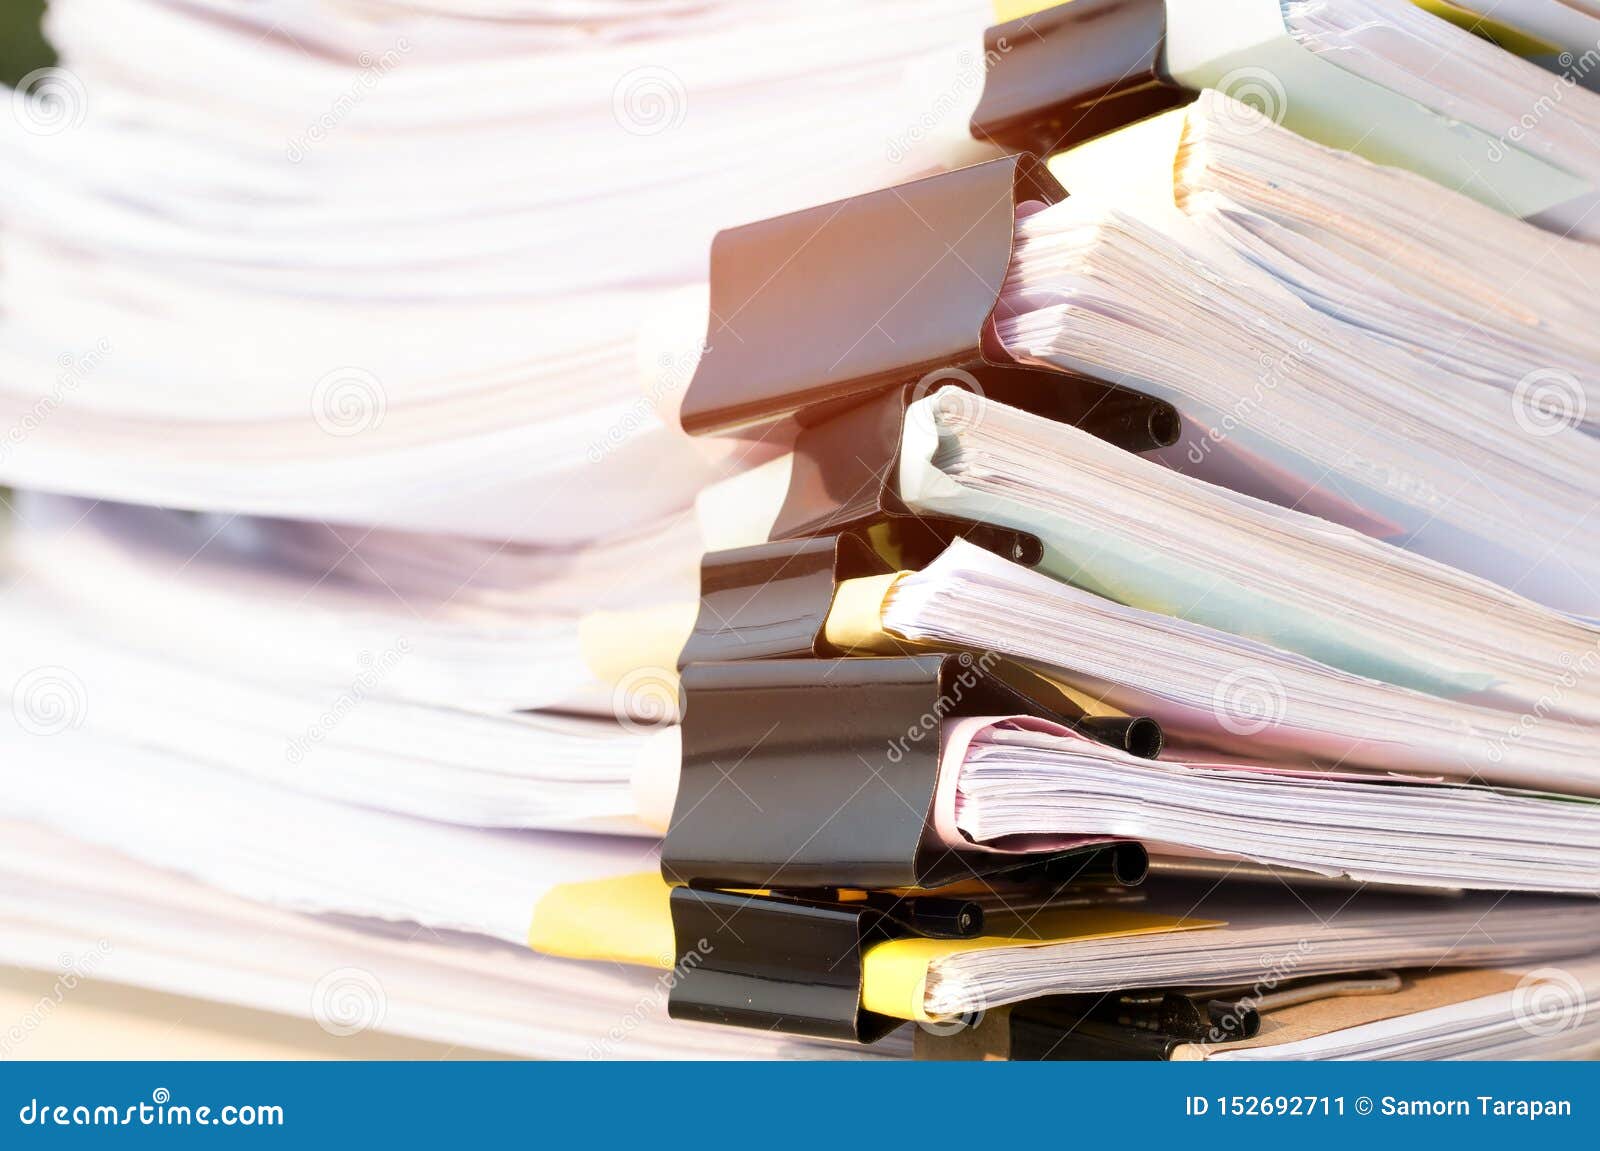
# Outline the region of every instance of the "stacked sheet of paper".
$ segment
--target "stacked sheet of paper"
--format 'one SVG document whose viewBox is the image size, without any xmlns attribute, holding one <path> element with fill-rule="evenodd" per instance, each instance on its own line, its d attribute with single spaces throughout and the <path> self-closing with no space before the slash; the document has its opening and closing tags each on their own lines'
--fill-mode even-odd
<svg viewBox="0 0 1600 1151">
<path fill-rule="evenodd" d="M 904 1039 L 864 1048 L 668 1021 L 666 983 L 658 974 L 611 965 L 573 963 L 531 954 L 522 948 L 405 924 L 386 928 L 370 921 L 281 911 L 28 824 L 7 822 L 0 838 L 0 955 L 5 962 L 56 973 L 61 985 L 72 988 L 87 980 L 113 981 L 313 1020 L 335 1038 L 383 1032 L 525 1057 L 566 1059 L 893 1058 L 908 1052 Z M 15 1034 L 4 1036 L 7 1057 L 28 1058 L 30 1038 L 43 1023 L 17 1020 Z"/>
<path fill-rule="evenodd" d="M 1286 24 L 1294 37 L 1313 52 L 1327 55 L 1343 68 L 1383 82 L 1386 86 L 1444 114 L 1594 180 L 1600 173 L 1600 98 L 1464 31 L 1403 0 L 1286 0 L 1283 6 Z M 1515 26 L 1521 13 L 1561 8 L 1562 4 L 1512 4 L 1504 18 Z M 1492 163 L 1500 158 L 1491 151 L 1484 159 Z"/>
<path fill-rule="evenodd" d="M 1210 92 L 1183 112 L 1174 184 L 1176 202 L 1206 233 L 1217 236 L 1319 311 L 1410 352 L 1451 387 L 1469 388 L 1472 380 L 1507 392 L 1508 437 L 1554 433 L 1575 424 L 1593 433 L 1600 418 L 1600 344 L 1585 306 L 1585 285 L 1600 268 L 1600 254 L 1591 244 L 1543 232 L 1465 197 L 1443 195 L 1423 178 L 1314 144 L 1272 124 L 1253 109 Z"/>
<path fill-rule="evenodd" d="M 1174 403 L 1191 428 L 1179 465 L 1227 483 L 1242 471 L 1259 485 L 1255 493 L 1292 507 L 1309 496 L 1355 527 L 1505 584 L 1535 583 L 1545 601 L 1581 614 L 1600 614 L 1593 590 L 1600 554 L 1572 524 L 1597 497 L 1594 440 L 1570 423 L 1520 425 L 1504 392 L 1480 386 L 1444 386 L 1426 361 L 1311 309 L 1279 280 L 1169 207 L 1146 214 L 1129 211 L 1113 196 L 1078 195 L 1022 219 L 997 331 L 1012 355 L 1130 384 Z"/>
<path fill-rule="evenodd" d="M 705 248 L 718 228 L 873 187 L 954 162 L 973 147 L 945 96 L 981 88 L 982 58 L 973 51 L 988 12 L 981 0 L 810 5 L 751 19 L 740 4 L 507 8 L 501 15 L 396 2 L 350 7 L 222 0 L 80 0 L 51 6 L 48 31 L 63 60 L 0 119 L 0 157 L 12 176 L 1 193 L 0 482 L 139 502 L 535 541 L 577 541 L 651 525 L 747 449 L 696 449 L 665 416 L 688 381 L 705 328 Z"/>
</svg>

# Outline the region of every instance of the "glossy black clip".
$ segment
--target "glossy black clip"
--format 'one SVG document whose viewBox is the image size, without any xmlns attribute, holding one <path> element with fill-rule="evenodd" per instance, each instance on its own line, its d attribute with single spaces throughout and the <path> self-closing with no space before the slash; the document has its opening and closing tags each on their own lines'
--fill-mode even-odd
<svg viewBox="0 0 1600 1151">
<path fill-rule="evenodd" d="M 985 37 L 987 69 L 983 94 L 970 124 L 973 137 L 1017 151 L 1048 155 L 1193 100 L 1193 93 L 1172 80 L 1162 64 L 1166 31 L 1166 0 L 1074 0 L 989 29 Z"/>
<path fill-rule="evenodd" d="M 1158 429 L 1165 444 L 1177 437 L 1178 416 L 1169 404 L 1114 385 L 1043 366 L 1018 366 L 986 334 L 1011 262 L 1017 205 L 1026 201 L 1058 202 L 1067 194 L 1037 159 L 1019 154 L 721 232 L 714 240 L 711 257 L 711 311 L 704 351 L 681 407 L 681 425 L 692 434 L 732 432 L 789 420 L 809 426 L 878 394 L 912 386 L 928 392 L 942 381 L 970 381 L 988 397 L 1060 419 L 1138 406 L 1141 426 Z"/>
<path fill-rule="evenodd" d="M 952 850 L 941 842 L 931 823 L 943 743 L 943 720 L 954 716 L 1031 715 L 1073 725 L 1082 714 L 1052 683 L 996 656 L 965 653 L 894 658 L 780 659 L 690 664 L 683 669 L 682 761 L 675 809 L 662 850 L 662 874 L 672 884 L 705 887 L 802 890 L 931 888 L 1024 866 L 1029 858 Z M 1118 722 L 1133 745 L 1159 747 L 1159 727 L 1146 718 Z"/>
<path fill-rule="evenodd" d="M 825 630 L 838 584 L 851 579 L 919 567 L 933 560 L 954 538 L 961 537 L 1029 567 L 1043 558 L 1041 542 L 1029 534 L 989 525 L 902 517 L 885 519 L 868 529 L 810 538 L 792 539 L 705 554 L 701 567 L 701 601 L 695 627 L 680 654 L 679 667 L 692 662 L 843 655 L 826 641 Z"/>
<path fill-rule="evenodd" d="M 966 1030 L 940 1036 L 917 1035 L 916 1057 L 929 1060 L 1005 1059 L 1015 1061 L 1165 1061 L 1184 1044 L 1246 1039 L 1258 1035 L 1262 1020 L 1254 1004 L 1242 998 L 1156 990 L 1038 998 L 992 1012 Z"/>
<path fill-rule="evenodd" d="M 789 486 L 769 533 L 772 540 L 822 534 L 913 515 L 898 492 L 898 471 L 906 421 L 913 415 L 909 406 L 921 385 L 893 390 L 799 430 L 795 443 Z M 1122 389 L 1091 391 L 1076 389 L 1034 398 L 1054 400 L 1043 415 L 1078 426 L 1126 450 L 1145 451 L 1175 442 L 1180 422 L 1174 408 Z M 1040 402 L 1025 406 L 1039 412 Z"/>
<path fill-rule="evenodd" d="M 680 887 L 671 892 L 671 911 L 677 954 L 668 1012 L 674 1018 L 866 1043 L 874 1042 L 902 1025 L 902 1020 L 869 1012 L 862 1007 L 866 952 L 875 944 L 898 938 L 974 938 L 983 932 L 982 907 L 964 898 L 875 892 L 796 894 L 717 891 Z M 1040 865 L 1035 881 L 1062 884 L 1127 881 L 1129 864 L 1143 855 L 1136 845 L 1119 845 Z"/>
<path fill-rule="evenodd" d="M 830 901 L 794 897 L 676 888 L 671 895 L 671 911 L 678 952 L 675 980 L 669 996 L 670 1017 L 866 1043 L 874 1042 L 901 1025 L 902 1021 L 866 1011 L 861 1005 L 865 952 L 876 943 L 909 936 L 970 937 L 982 932 L 982 912 L 964 901 L 943 899 Z M 942 905 L 920 910 L 914 904 Z"/>
</svg>

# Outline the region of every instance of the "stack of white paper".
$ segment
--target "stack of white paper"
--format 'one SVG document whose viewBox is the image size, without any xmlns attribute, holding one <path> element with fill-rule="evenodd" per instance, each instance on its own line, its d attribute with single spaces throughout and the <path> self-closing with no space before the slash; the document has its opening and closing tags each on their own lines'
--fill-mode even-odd
<svg viewBox="0 0 1600 1151">
<path fill-rule="evenodd" d="M 1428 1060 L 1451 1059 L 1493 1060 L 1562 1058 L 1587 1050 L 1586 1058 L 1594 1058 L 1594 1045 L 1600 1042 L 1600 1008 L 1595 1005 L 1600 989 L 1600 961 L 1566 962 L 1561 968 L 1524 973 L 1517 988 L 1291 1042 L 1206 1053 L 1203 1058 L 1228 1061 L 1294 1060 Z"/>
<path fill-rule="evenodd" d="M 874 1059 L 905 1056 L 909 1044 L 902 1035 L 868 1047 L 813 1041 L 758 1031 L 672 1022 L 665 1013 L 671 984 L 665 973 L 552 959 L 503 943 L 416 927 L 278 910 L 28 825 L 8 821 L 0 830 L 0 962 L 55 972 L 69 989 L 84 980 L 106 980 L 313 1020 L 333 1036 L 384 1032 L 523 1057 L 577 1059 L 726 1058 Z M 28 1058 L 29 1022 L 21 1019 L 6 1038 L 8 1056 Z"/>
<path fill-rule="evenodd" d="M 1092 939 L 972 950 L 937 959 L 929 965 L 925 1009 L 933 1016 L 956 1015 L 1042 995 L 1113 991 L 1122 987 L 1177 985 L 1196 987 L 1248 984 L 1273 971 L 1298 977 L 1367 968 L 1515 964 L 1550 956 L 1580 954 L 1600 948 L 1600 920 L 1570 913 L 1573 905 L 1554 899 L 1482 895 L 1422 905 L 1368 891 L 1353 899 L 1348 893 L 1300 890 L 1295 898 L 1266 898 L 1252 885 L 1207 885 L 1190 888 L 1178 885 L 1154 893 L 1148 907 L 1187 918 L 1225 920 L 1225 926 L 1190 932 L 1169 932 L 1124 939 Z"/>
<path fill-rule="evenodd" d="M 462 931 L 515 943 L 524 942 L 540 894 L 557 884 L 654 868 L 654 842 L 605 836 L 523 832 L 460 827 L 319 797 L 305 790 L 235 775 L 217 765 L 73 730 L 43 739 L 8 722 L 0 727 L 7 762 L 17 764 L 0 799 L 0 818 L 26 820 L 245 897 L 293 910 L 358 916 L 410 924 L 435 931 Z M 71 803 L 62 797 L 63 780 L 72 781 Z"/>
<path fill-rule="evenodd" d="M 1301 44 L 1340 67 L 1378 82 L 1449 118 L 1477 128 L 1501 142 L 1502 153 L 1484 155 L 1485 164 L 1499 161 L 1505 147 L 1513 145 L 1592 181 L 1600 178 L 1600 98 L 1518 57 L 1403 0 L 1283 0 L 1286 27 Z M 1513 24 L 1521 11 L 1558 6 L 1521 4 L 1507 12 Z"/>
<path fill-rule="evenodd" d="M 991 401 L 944 392 L 919 401 L 902 446 L 899 487 L 911 508 L 927 513 L 1003 524 L 1038 534 L 1046 548 L 1041 570 L 1113 600 L 1251 638 L 1358 675 L 1449 698 L 1466 698 L 1508 712 L 1593 722 L 1600 713 L 1600 688 L 1581 670 L 1600 660 L 1600 630 L 1471 575 L 1311 516 L 1271 505 L 1166 469 L 1080 431 Z"/>
<path fill-rule="evenodd" d="M 1421 360 L 1311 309 L 1276 279 L 1173 211 L 1157 225 L 1107 199 L 1075 196 L 1022 219 L 997 329 L 1011 354 L 1129 384 L 1174 403 L 1190 428 L 1186 462 L 1200 474 L 1250 474 L 1279 502 L 1293 507 L 1310 494 L 1326 505 L 1349 504 L 1345 522 L 1513 587 L 1549 569 L 1541 599 L 1584 614 L 1600 615 L 1600 546 L 1572 526 L 1600 497 L 1597 444 L 1574 426 L 1520 428 L 1504 395 L 1488 388 L 1445 386 Z"/>
<path fill-rule="evenodd" d="M 1144 760 L 1056 725 L 1015 719 L 967 721 L 967 749 L 959 764 L 954 818 L 961 831 L 976 843 L 1045 850 L 1076 837 L 1120 837 L 1197 852 L 1369 882 L 1423 886 L 1600 893 L 1600 805 L 1551 796 L 1497 793 L 1487 789 L 1379 779 L 1353 772 L 1296 770 L 1275 764 L 1166 753 L 1158 760 Z"/>
<path fill-rule="evenodd" d="M 1600 424 L 1600 345 L 1585 287 L 1600 273 L 1600 252 L 1591 245 L 1541 230 L 1413 175 L 1315 144 L 1276 126 L 1254 110 L 1209 91 L 1185 112 L 1176 162 L 1174 195 L 1186 215 L 1324 314 L 1415 354 L 1443 391 L 1483 383 L 1504 392 L 1505 436 L 1526 439 L 1577 424 L 1592 434 Z"/>
<path fill-rule="evenodd" d="M 587 540 L 652 524 L 751 449 L 691 446 L 670 417 L 705 333 L 705 253 L 715 230 L 912 177 L 971 152 L 958 106 L 982 87 L 982 0 L 778 6 L 756 18 L 741 4 L 564 7 L 555 21 L 539 7 L 510 6 L 491 20 L 478 11 L 386 1 L 353 8 L 236 0 L 73 0 L 51 6 L 48 30 L 63 64 L 16 97 L 17 115 L 0 118 L 0 162 L 11 175 L 0 193 L 0 483 L 140 502 L 536 541 Z"/>
<path fill-rule="evenodd" d="M 671 668 L 694 614 L 701 547 L 693 517 L 682 515 L 649 531 L 580 549 L 551 548 L 290 521 L 219 517 L 18 493 L 8 542 L 9 576 L 88 642 L 140 651 L 224 677 L 291 688 L 327 705 L 346 692 L 480 712 L 540 708 L 658 721 L 670 700 L 646 682 L 618 693 L 615 673 L 648 665 Z M 644 628 L 663 610 L 664 644 L 654 645 Z M 45 621 L 44 608 L 16 609 Z"/>
<path fill-rule="evenodd" d="M 935 562 L 896 581 L 886 596 L 882 616 L 887 631 L 904 639 L 1007 653 L 1070 680 L 1100 701 L 1128 714 L 1149 715 L 1161 724 L 1170 747 L 1182 754 L 1217 753 L 1290 767 L 1402 773 L 1589 795 L 1600 794 L 1600 732 L 1591 721 L 1561 715 L 1552 696 L 1532 723 L 1513 711 L 1354 675 L 1250 638 L 1187 620 L 1121 604 L 1017 565 L 958 540 Z"/>
</svg>

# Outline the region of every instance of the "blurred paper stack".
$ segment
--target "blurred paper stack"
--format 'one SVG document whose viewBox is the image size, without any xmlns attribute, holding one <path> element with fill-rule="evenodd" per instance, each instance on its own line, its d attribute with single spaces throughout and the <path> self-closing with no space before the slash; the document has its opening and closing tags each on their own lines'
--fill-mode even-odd
<svg viewBox="0 0 1600 1151">
<path fill-rule="evenodd" d="M 657 670 L 619 681 L 605 644 L 578 627 L 584 616 L 693 602 L 701 545 L 691 506 L 701 486 L 773 454 L 766 445 L 696 446 L 677 429 L 675 410 L 704 340 L 706 251 L 716 229 L 957 163 L 973 148 L 962 119 L 933 123 L 942 84 L 981 88 L 983 4 L 633 4 L 366 4 L 90 2 L 51 4 L 45 26 L 61 65 L 26 78 L 0 121 L 7 179 L 0 206 L 0 481 L 13 487 L 5 585 L 6 816 L 27 821 L 46 853 L 82 853 L 81 877 L 105 874 L 97 849 L 161 871 L 165 914 L 214 920 L 186 961 L 227 972 L 263 926 L 230 940 L 189 881 L 300 913 L 317 946 L 361 922 L 405 964 L 447 963 L 402 994 L 376 955 L 362 966 L 385 989 L 391 1029 L 521 1054 L 772 1053 L 777 1039 L 692 1029 L 652 1041 L 666 999 L 652 978 L 623 971 L 598 977 L 587 1011 L 555 1008 L 585 972 L 522 951 L 531 908 L 574 850 L 591 853 L 596 874 L 651 865 L 649 840 L 564 841 L 529 828 L 639 833 L 630 780 L 655 728 L 675 718 L 675 687 Z M 96 921 L 55 915 L 66 901 L 7 870 L 8 912 L 34 929 L 7 933 L 10 961 L 48 963 Z M 506 984 L 490 1033 L 425 1003 L 457 958 Z M 316 962 L 298 957 L 299 992 L 273 999 L 244 980 L 200 980 L 196 991 L 303 1014 L 321 1009 Z M 144 944 L 116 940 L 99 975 L 178 987 Z M 649 1027 L 620 1046 L 605 1037 L 643 1000 Z M 405 859 L 443 896 L 436 904 L 392 868 Z M 375 886 L 347 873 L 350 859 L 367 860 Z"/>
</svg>

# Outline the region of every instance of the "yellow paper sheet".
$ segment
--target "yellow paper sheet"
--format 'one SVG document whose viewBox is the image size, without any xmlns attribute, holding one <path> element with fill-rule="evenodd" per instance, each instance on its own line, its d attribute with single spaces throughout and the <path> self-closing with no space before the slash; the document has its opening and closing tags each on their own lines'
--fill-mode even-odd
<svg viewBox="0 0 1600 1151">
<path fill-rule="evenodd" d="M 881 575 L 847 580 L 838 584 L 824 629 L 824 637 L 831 646 L 848 654 L 875 654 L 902 655 L 915 650 L 926 650 L 925 646 L 901 639 L 886 632 L 881 623 L 883 605 L 894 583 L 906 573 L 889 573 Z"/>
<path fill-rule="evenodd" d="M 675 681 L 678 656 L 693 630 L 698 610 L 698 602 L 682 601 L 636 610 L 593 612 L 579 620 L 580 651 L 587 667 L 600 683 L 616 686 L 643 669 L 656 673 L 653 678 L 662 682 Z"/>
<path fill-rule="evenodd" d="M 551 889 L 535 907 L 528 938 L 530 948 L 538 953 L 565 958 L 611 961 L 666 970 L 672 968 L 677 958 L 668 898 L 670 889 L 658 872 L 645 872 L 601 880 L 559 885 Z"/>
<path fill-rule="evenodd" d="M 1477 13 L 1446 0 L 1412 0 L 1413 5 L 1494 43 L 1505 50 L 1524 57 L 1552 56 L 1560 53 L 1560 47 L 1542 40 L 1499 20 Z"/>
<path fill-rule="evenodd" d="M 1005 23 L 1058 5 L 1063 0 L 994 0 L 995 23 Z"/>
<path fill-rule="evenodd" d="M 895 1018 L 916 1021 L 931 1020 L 923 1009 L 929 966 L 950 956 L 984 950 L 1042 946 L 1051 944 L 1215 928 L 1222 925 L 1221 921 L 1189 919 L 1119 908 L 1066 910 L 1038 915 L 1030 921 L 1027 934 L 990 934 L 966 940 L 901 939 L 878 944 L 865 957 L 863 1004 L 868 1010 Z"/>
<path fill-rule="evenodd" d="M 536 906 L 529 934 L 529 946 L 539 953 L 566 958 L 611 961 L 665 970 L 674 966 L 676 955 L 669 900 L 670 888 L 657 872 L 647 872 L 609 879 L 554 887 Z M 1120 908 L 1066 910 L 1038 915 L 1008 933 L 1007 919 L 999 918 L 992 933 L 966 940 L 905 939 L 875 945 L 865 956 L 863 1005 L 871 1011 L 906 1020 L 928 1020 L 922 1006 L 929 965 L 949 956 L 985 949 L 1040 946 L 1048 944 L 1220 927 L 1220 921 L 1185 919 Z"/>
</svg>

